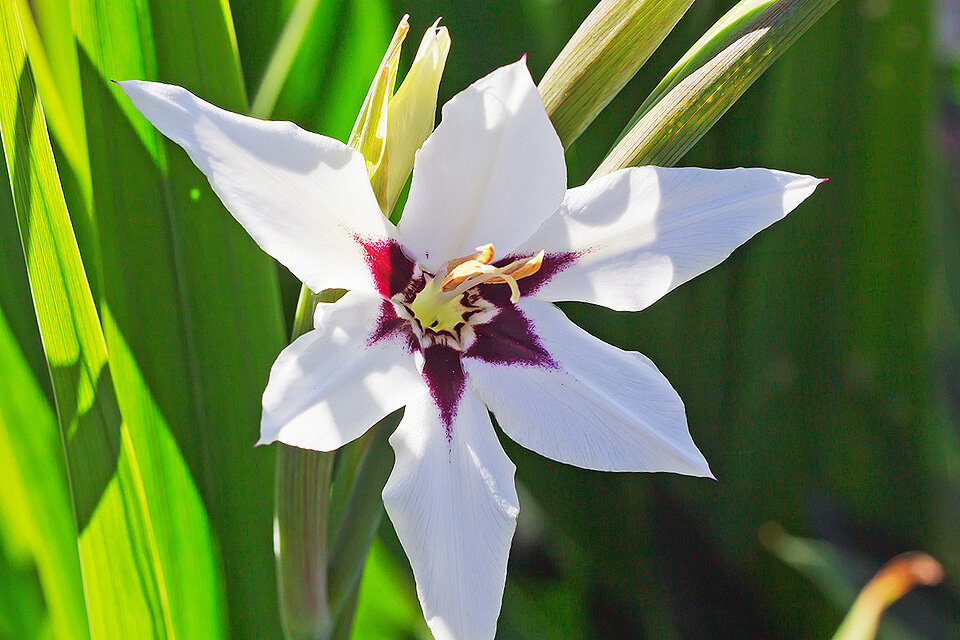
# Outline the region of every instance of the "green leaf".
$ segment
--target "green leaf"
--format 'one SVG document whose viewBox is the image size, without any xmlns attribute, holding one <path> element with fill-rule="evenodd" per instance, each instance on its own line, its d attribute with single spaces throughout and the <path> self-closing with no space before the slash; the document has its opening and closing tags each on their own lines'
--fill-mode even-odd
<svg viewBox="0 0 960 640">
<path fill-rule="evenodd" d="M 38 93 L 45 107 L 44 112 L 53 137 L 57 140 L 73 172 L 79 176 L 82 185 L 89 188 L 89 166 L 82 107 L 76 49 L 59 43 L 71 40 L 69 12 L 64 11 L 61 3 L 48 0 L 40 0 L 30 5 L 24 0 L 13 0 L 19 17 L 24 41 L 37 86 Z M 34 20 L 31 6 L 35 7 L 35 11 L 45 32 L 41 34 Z M 55 43 L 49 47 L 44 46 L 43 35 L 47 43 Z M 90 194 L 85 192 L 84 197 L 89 203 Z"/>
<path fill-rule="evenodd" d="M 251 103 L 250 115 L 260 118 L 268 118 L 272 115 L 281 91 L 287 80 L 297 55 L 305 47 L 305 38 L 311 30 L 320 0 L 296 0 L 268 62 L 262 78 Z M 332 27 L 332 20 L 323 20 L 319 24 Z"/>
<path fill-rule="evenodd" d="M 280 634 L 272 552 L 272 455 L 254 449 L 260 416 L 260 398 L 271 364 L 284 343 L 275 266 L 225 210 L 205 179 L 179 147 L 162 138 L 109 79 L 153 79 L 182 85 L 220 107 L 241 112 L 247 108 L 230 15 L 220 0 L 191 2 L 189 13 L 173 0 L 91 2 L 74 0 L 71 12 L 79 50 L 96 219 L 102 249 L 104 326 L 112 358 L 122 358 L 125 374 L 138 369 L 141 375 L 124 376 L 122 397 L 150 398 L 154 406 L 138 406 L 169 428 L 173 446 L 180 450 L 202 497 L 220 552 L 223 577 L 192 578 L 186 561 L 179 596 L 197 620 L 188 633 L 195 637 L 216 637 L 221 613 L 224 586 L 232 638 L 275 638 Z M 211 553 L 200 545 L 179 543 L 177 553 Z"/>
<path fill-rule="evenodd" d="M 741 0 L 696 43 L 659 84 L 637 112 L 618 141 L 590 179 L 596 178 L 623 167 L 653 164 L 668 166 L 675 164 L 715 123 L 771 64 L 838 0 Z"/>
<path fill-rule="evenodd" d="M 156 458 L 171 448 L 161 433 L 150 433 L 149 445 L 138 449 L 133 442 L 143 442 L 144 425 L 122 419 L 104 341 L 65 205 L 43 115 L 16 14 L 9 2 L 0 6 L 0 92 L 0 128 L 31 291 L 53 387 L 71 487 L 91 635 L 98 638 L 169 638 L 184 622 L 178 607 L 177 581 L 170 561 L 174 556 L 167 524 L 180 518 L 192 522 L 203 515 L 192 508 L 197 502 L 175 454 L 163 456 L 164 467 L 158 467 Z M 204 549 L 205 530 L 190 527 L 196 548 Z M 204 566 L 194 563 L 192 580 L 203 586 Z M 201 635 L 211 623 L 195 620 Z M 181 562 L 197 560 L 187 552 Z"/>
<path fill-rule="evenodd" d="M 329 107 L 317 101 L 317 92 L 334 68 L 330 59 L 337 41 L 338 25 L 346 12 L 344 0 L 296 0 L 285 19 L 258 83 L 251 106 L 251 116 L 263 118 L 289 118 L 307 125 L 303 119 Z M 278 4 L 264 0 L 245 0 L 234 4 L 235 9 L 248 14 L 262 15 L 275 10 Z M 256 66 L 259 51 L 253 51 L 253 55 L 244 55 L 245 71 Z M 259 28 L 250 32 L 263 38 Z M 243 53 L 250 53 L 253 47 L 248 47 Z"/>
<path fill-rule="evenodd" d="M 73 213 L 71 220 L 94 297 L 98 297 L 98 287 L 101 281 L 99 243 L 91 209 L 92 203 L 90 172 L 77 52 L 76 47 L 63 44 L 73 42 L 69 13 L 62 0 L 13 0 L 19 18 L 26 49 L 53 142 L 56 161 L 60 164 L 61 184 L 68 207 Z"/>
<path fill-rule="evenodd" d="M 43 385 L 49 381 L 46 369 L 36 373 L 29 362 L 27 350 L 35 347 L 43 357 L 39 341 L 25 340 L 12 327 L 6 316 L 8 311 L 32 322 L 30 333 L 39 337 L 33 310 L 27 305 L 8 305 L 0 299 L 0 367 L 4 383 L 4 393 L 0 395 L 0 468 L 4 469 L 4 490 L 0 492 L 0 556 L 6 550 L 16 563 L 11 569 L 23 566 L 28 570 L 25 578 L 11 571 L 7 588 L 0 588 L 6 598 L 28 594 L 32 585 L 38 585 L 41 610 L 32 623 L 42 623 L 45 629 L 44 636 L 60 640 L 85 640 L 89 637 L 73 514 L 61 440 L 54 407 L 46 397 Z M 29 299 L 29 285 L 20 246 L 9 246 L 19 242 L 15 216 L 5 214 L 13 208 L 4 159 L 0 155 L 0 167 L 3 178 L 0 190 L 0 232 L 4 245 L 0 255 L 5 287 L 24 294 L 20 301 Z M 41 635 L 22 632 L 4 631 L 4 623 L 0 620 L 0 637 L 27 638 Z M 10 612 L 23 610 L 14 603 L 1 608 Z"/>
<path fill-rule="evenodd" d="M 565 148 L 576 139 L 637 72 L 669 33 L 691 5 L 694 0 L 602 0 L 579 27 L 543 77 L 539 86 L 547 111 Z"/>
<path fill-rule="evenodd" d="M 389 41 L 394 28 L 394 21 L 384 0 L 339 0 L 342 4 L 340 15 L 328 10 L 320 10 L 316 27 L 321 38 L 326 34 L 326 38 L 303 49 L 298 56 L 288 82 L 281 94 L 276 116 L 288 117 L 298 122 L 307 129 L 345 141 L 352 129 L 372 78 L 378 67 L 384 51 L 384 43 Z M 313 46 L 322 47 L 327 56 L 321 70 L 321 57 L 311 57 Z M 331 44 L 337 45 L 333 51 L 329 48 Z"/>
</svg>

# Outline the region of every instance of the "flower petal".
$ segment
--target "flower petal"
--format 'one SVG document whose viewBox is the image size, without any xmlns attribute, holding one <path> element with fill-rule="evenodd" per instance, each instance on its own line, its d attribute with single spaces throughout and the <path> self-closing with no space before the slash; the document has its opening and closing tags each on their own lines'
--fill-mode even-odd
<svg viewBox="0 0 960 640">
<path fill-rule="evenodd" d="M 358 437 L 379 420 L 402 406 L 411 398 L 423 393 L 426 388 L 415 366 L 405 322 L 396 322 L 391 303 L 367 292 L 348 292 L 339 302 L 320 305 L 315 316 L 315 329 L 300 337 L 284 350 L 273 365 L 267 387 L 264 393 L 260 445 L 278 440 L 292 446 L 323 451 L 333 450 Z"/>
<path fill-rule="evenodd" d="M 551 459 L 590 469 L 616 471 L 666 471 L 698 476 L 710 476 L 708 465 L 689 435 L 681 399 L 655 365 L 639 353 L 626 352 L 600 341 L 572 323 L 552 304 L 530 298 L 522 298 L 516 307 L 532 326 L 539 348 L 550 356 L 540 364 L 506 364 L 485 357 L 467 357 L 462 360 L 468 381 L 495 415 L 503 431 L 520 444 Z"/>
<path fill-rule="evenodd" d="M 722 262 L 735 248 L 798 206 L 822 181 L 812 177 L 764 169 L 713 170 L 690 168 L 643 167 L 618 171 L 569 191 L 560 209 L 515 254 L 521 256 L 545 250 L 547 255 L 541 272 L 521 282 L 521 291 L 550 301 L 573 300 L 595 303 L 617 310 L 637 310 L 645 308 L 676 287 Z"/>
<path fill-rule="evenodd" d="M 374 242 L 387 240 L 394 231 L 381 214 L 368 180 L 364 161 L 360 153 L 335 140 L 302 130 L 292 123 L 263 121 L 222 110 L 200 99 L 181 87 L 144 81 L 118 82 L 142 114 L 166 136 L 184 148 L 207 178 L 220 199 L 256 242 L 314 291 L 332 287 L 373 290 L 373 282 L 358 239 Z"/>
<path fill-rule="evenodd" d="M 505 582 L 507 558 L 519 508 L 514 482 L 514 466 L 500 446 L 484 405 L 469 390 L 462 398 L 448 438 L 436 406 L 428 394 L 408 403 L 403 419 L 390 440 L 397 460 L 383 492 L 384 504 L 413 569 L 419 597 L 427 622 L 437 640 L 493 640 Z"/>
<path fill-rule="evenodd" d="M 493 243 L 499 252 L 508 252 L 529 237 L 559 206 L 566 188 L 566 173 L 562 146 L 547 116 L 539 94 L 523 60 L 498 69 L 475 83 L 449 101 L 443 108 L 442 122 L 426 141 L 416 157 L 409 197 L 399 227 L 404 244 L 426 268 L 435 271 L 446 260 L 469 254 L 479 245 Z"/>
</svg>

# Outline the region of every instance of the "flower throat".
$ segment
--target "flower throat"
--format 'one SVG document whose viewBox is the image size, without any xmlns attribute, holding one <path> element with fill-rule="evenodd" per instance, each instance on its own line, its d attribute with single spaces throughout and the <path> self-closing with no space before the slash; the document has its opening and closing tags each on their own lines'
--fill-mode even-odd
<svg viewBox="0 0 960 640">
<path fill-rule="evenodd" d="M 410 306 L 410 310 L 423 329 L 434 332 L 452 331 L 464 321 L 463 308 L 460 302 L 461 296 L 469 290 L 482 284 L 507 284 L 511 291 L 510 302 L 515 303 L 519 300 L 520 292 L 517 281 L 535 273 L 540 269 L 545 255 L 543 251 L 531 257 L 520 259 L 499 267 L 490 264 L 494 258 L 494 248 L 491 243 L 477 248 L 475 253 L 449 261 L 436 276 L 428 278 L 423 289 L 419 291 Z"/>
</svg>

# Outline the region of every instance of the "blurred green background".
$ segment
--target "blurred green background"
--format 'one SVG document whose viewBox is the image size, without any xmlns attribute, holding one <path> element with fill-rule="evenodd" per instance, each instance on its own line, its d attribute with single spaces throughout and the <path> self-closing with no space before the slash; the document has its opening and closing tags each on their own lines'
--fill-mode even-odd
<svg viewBox="0 0 960 640">
<path fill-rule="evenodd" d="M 511 557 L 498 637 L 525 639 L 610 638 L 829 638 L 858 590 L 882 563 L 903 550 L 922 549 L 942 560 L 948 577 L 942 586 L 912 594 L 894 607 L 880 634 L 887 638 L 960 638 L 960 346 L 960 3 L 943 0 L 841 0 L 724 117 L 680 164 L 710 167 L 763 166 L 830 178 L 799 210 L 738 250 L 731 259 L 638 315 L 581 305 L 562 307 L 576 322 L 618 346 L 643 352 L 656 362 L 685 399 L 690 427 L 719 481 L 659 475 L 596 473 L 553 463 L 500 438 L 518 468 L 522 509 Z M 241 111 L 258 86 L 294 1 L 231 0 L 240 67 L 222 43 L 201 31 L 213 4 L 151 1 L 123 13 L 116 2 L 76 2 L 72 5 L 75 38 L 58 39 L 54 1 L 33 4 L 51 68 L 65 95 L 82 93 L 96 210 L 110 192 L 113 215 L 84 216 L 84 179 L 67 168 L 63 141 L 53 136 L 68 206 L 100 315 L 116 325 L 110 354 L 122 343 L 188 469 L 211 527 L 225 598 L 220 615 L 232 638 L 279 638 L 271 532 L 274 452 L 253 447 L 259 423 L 259 394 L 291 323 L 300 283 L 258 254 L 178 149 L 136 140 L 147 127 L 110 96 L 103 78 L 145 77 L 181 84 L 223 107 Z M 0 486 L 0 639 L 85 637 L 66 621 L 83 621 L 79 572 L 68 541 L 72 525 L 51 385 L 40 341 L 7 180 L 0 187 L 0 457 L 5 490 Z M 305 39 L 272 116 L 345 140 L 397 20 L 410 12 L 411 31 L 400 68 L 408 66 L 422 31 L 441 15 L 453 42 L 440 92 L 441 104 L 476 78 L 524 54 L 538 79 L 594 4 L 586 0 L 487 2 L 316 0 Z M 734 2 L 697 0 L 659 50 L 567 153 L 570 185 L 586 181 L 640 103 L 678 58 Z M 384 519 L 361 589 L 354 639 L 427 637 L 410 574 L 388 520 Z M 141 61 L 131 67 L 121 29 L 150 33 Z M 758 531 L 768 521 L 805 540 L 766 537 L 778 553 L 763 547 Z M 84 35 L 77 12 L 99 26 Z"/>
</svg>

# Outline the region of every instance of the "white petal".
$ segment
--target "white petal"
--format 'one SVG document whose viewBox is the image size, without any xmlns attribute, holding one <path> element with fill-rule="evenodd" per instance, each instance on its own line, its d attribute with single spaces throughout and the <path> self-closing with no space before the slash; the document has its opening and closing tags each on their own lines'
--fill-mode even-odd
<svg viewBox="0 0 960 640">
<path fill-rule="evenodd" d="M 283 264 L 314 291 L 332 287 L 373 290 L 374 286 L 359 238 L 372 242 L 386 240 L 392 233 L 377 204 L 368 179 L 362 154 L 335 140 L 302 130 L 292 123 L 264 121 L 225 111 L 200 99 L 181 87 L 144 81 L 127 81 L 119 83 L 141 113 L 166 136 L 184 148 L 207 178 L 224 205 L 266 252 Z"/>
<path fill-rule="evenodd" d="M 514 482 L 514 466 L 500 446 L 486 410 L 470 390 L 465 392 L 447 438 L 434 402 L 426 395 L 407 404 L 403 420 L 390 440 L 397 460 L 383 492 L 384 504 L 412 566 L 423 612 L 436 640 L 493 640 L 505 582 L 507 558 L 519 508 Z"/>
<path fill-rule="evenodd" d="M 621 170 L 569 191 L 559 211 L 551 217 L 517 253 L 573 254 L 567 265 L 536 291 L 537 297 L 554 301 L 567 300 L 591 302 L 618 310 L 638 310 L 646 307 L 676 287 L 719 264 L 748 239 L 798 206 L 822 181 L 812 177 L 764 169 L 711 170 L 690 168 L 645 167 Z"/>
<path fill-rule="evenodd" d="M 590 469 L 614 471 L 666 471 L 698 476 L 710 476 L 708 465 L 689 435 L 682 400 L 652 362 L 640 354 L 622 351 L 595 338 L 572 323 L 552 304 L 530 298 L 522 298 L 518 306 L 522 314 L 530 321 L 543 349 L 550 355 L 555 366 L 498 364 L 475 358 L 464 358 L 463 365 L 469 382 L 496 416 L 501 428 L 519 444 L 554 460 Z"/>
<path fill-rule="evenodd" d="M 566 174 L 562 145 L 546 114 L 543 103 L 526 67 L 525 59 L 492 72 L 450 100 L 443 108 L 442 122 L 426 141 L 416 157 L 409 197 L 399 227 L 404 243 L 428 269 L 436 270 L 443 261 L 468 254 L 481 244 L 493 243 L 499 254 L 507 253 L 529 237 L 559 206 L 566 188 Z"/>
<path fill-rule="evenodd" d="M 284 350 L 273 365 L 264 395 L 260 445 L 278 440 L 292 446 L 323 451 L 333 450 L 358 437 L 379 420 L 402 406 L 410 399 L 423 393 L 425 386 L 415 367 L 414 359 L 407 346 L 406 334 L 398 331 L 377 339 L 384 306 L 390 304 L 376 295 L 363 292 L 349 292 L 338 302 L 319 306 L 316 316 L 316 329 L 300 337 Z"/>
</svg>

